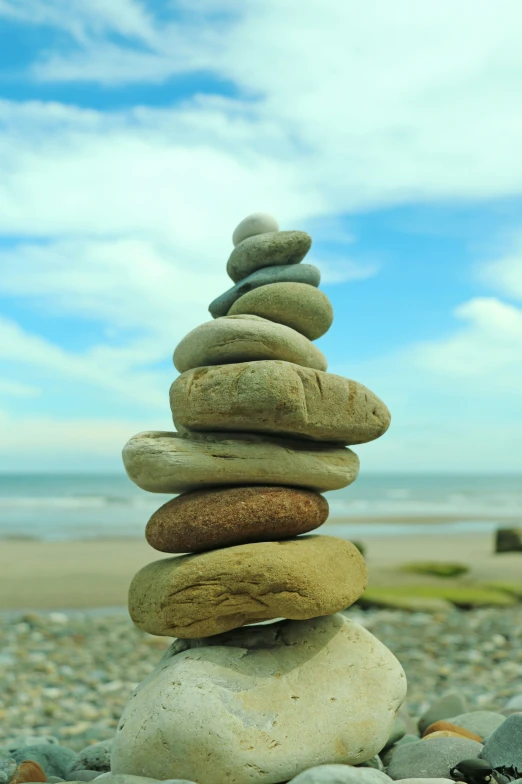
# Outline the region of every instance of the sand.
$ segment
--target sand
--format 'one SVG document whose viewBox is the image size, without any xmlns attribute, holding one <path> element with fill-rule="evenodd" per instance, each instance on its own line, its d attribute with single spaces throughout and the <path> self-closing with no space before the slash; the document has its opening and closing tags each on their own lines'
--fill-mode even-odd
<svg viewBox="0 0 522 784">
<path fill-rule="evenodd" d="M 0 542 L 0 610 L 37 609 L 43 610 L 76 609 L 125 606 L 127 602 L 127 589 L 134 574 L 148 562 L 167 556 L 152 549 L 144 539 L 117 539 L 52 542 L 9 540 Z M 458 561 L 469 565 L 472 569 L 467 579 L 473 582 L 484 582 L 496 580 L 522 581 L 522 553 L 493 554 L 493 534 L 445 534 L 436 535 L 417 535 L 356 537 L 366 545 L 366 558 L 370 575 L 370 585 L 396 585 L 400 583 L 419 583 L 419 577 L 402 574 L 396 570 L 404 562 L 422 560 Z"/>
</svg>

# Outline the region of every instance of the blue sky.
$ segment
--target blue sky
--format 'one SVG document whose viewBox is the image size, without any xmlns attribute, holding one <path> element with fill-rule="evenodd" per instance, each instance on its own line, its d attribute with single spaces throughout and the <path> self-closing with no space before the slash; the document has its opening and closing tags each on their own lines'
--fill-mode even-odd
<svg viewBox="0 0 522 784">
<path fill-rule="evenodd" d="M 175 374 L 171 359 L 174 347 L 188 331 L 209 318 L 207 304 L 231 284 L 224 272 L 234 226 L 250 211 L 274 213 L 282 229 L 305 229 L 314 237 L 308 260 L 321 268 L 324 288 L 335 308 L 334 326 L 318 343 L 329 359 L 329 369 L 367 384 L 391 407 L 393 424 L 385 438 L 357 449 L 367 471 L 522 472 L 522 111 L 522 55 L 518 41 L 522 12 L 516 1 L 438 2 L 328 0 L 151 2 L 132 0 L 0 0 L 0 470 L 119 470 L 121 445 L 138 430 L 172 428 L 167 393 Z"/>
</svg>

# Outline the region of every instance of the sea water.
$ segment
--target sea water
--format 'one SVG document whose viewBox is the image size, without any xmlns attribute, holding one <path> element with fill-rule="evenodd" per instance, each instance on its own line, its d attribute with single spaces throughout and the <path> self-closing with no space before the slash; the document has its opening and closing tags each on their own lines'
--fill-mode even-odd
<svg viewBox="0 0 522 784">
<path fill-rule="evenodd" d="M 427 533 L 490 531 L 501 525 L 522 525 L 522 476 L 506 476 L 380 475 L 363 473 L 354 484 L 342 490 L 326 494 L 330 507 L 330 519 L 320 532 L 346 537 Z M 145 525 L 152 513 L 173 496 L 146 492 L 135 486 L 122 472 L 118 474 L 0 475 L 0 538 L 23 538 L 54 540 L 112 537 L 143 537 Z"/>
</svg>

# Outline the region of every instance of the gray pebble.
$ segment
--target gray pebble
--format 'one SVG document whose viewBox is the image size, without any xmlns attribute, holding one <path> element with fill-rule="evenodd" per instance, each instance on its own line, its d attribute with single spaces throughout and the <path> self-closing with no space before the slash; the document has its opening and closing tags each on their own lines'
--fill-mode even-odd
<svg viewBox="0 0 522 784">
<path fill-rule="evenodd" d="M 508 701 L 504 707 L 504 710 L 517 711 L 522 711 L 522 694 L 519 694 L 512 697 Z"/>
<path fill-rule="evenodd" d="M 392 746 L 398 743 L 407 733 L 407 729 L 406 724 L 402 718 L 396 715 L 389 737 L 383 750 L 386 750 Z"/>
<path fill-rule="evenodd" d="M 28 735 L 26 736 L 18 736 L 8 740 L 4 744 L 10 751 L 14 751 L 24 746 L 50 745 L 58 745 L 59 743 L 58 739 L 53 736 L 40 736 Z"/>
<path fill-rule="evenodd" d="M 101 773 L 110 771 L 110 759 L 113 742 L 113 738 L 90 745 L 78 752 L 77 759 L 71 771 L 71 774 L 75 770 L 92 770 Z"/>
<path fill-rule="evenodd" d="M 59 776 L 65 779 L 75 762 L 77 756 L 75 752 L 63 746 L 52 744 L 41 744 L 34 746 L 23 746 L 14 751 L 13 757 L 18 763 L 28 760 L 36 761 L 42 768 L 47 776 Z"/>
<path fill-rule="evenodd" d="M 271 283 L 280 282 L 299 282 L 318 287 L 320 282 L 320 272 L 315 266 L 307 264 L 289 264 L 285 265 L 266 267 L 259 269 L 216 298 L 208 308 L 213 318 L 218 318 L 226 315 L 231 307 L 237 299 L 257 287 Z"/>
<path fill-rule="evenodd" d="M 518 771 L 522 772 L 522 713 L 517 713 L 507 718 L 488 738 L 481 754 L 481 758 L 487 761 L 493 767 L 497 768 L 505 766 L 509 767 L 513 766 Z"/>
<path fill-rule="evenodd" d="M 421 742 L 421 738 L 417 735 L 410 734 L 406 734 L 395 744 L 386 749 L 382 751 L 380 755 L 382 760 L 385 767 L 389 765 L 393 754 L 395 750 L 403 745 L 410 743 L 415 743 Z"/>
<path fill-rule="evenodd" d="M 100 776 L 100 770 L 79 769 L 75 769 L 69 773 L 66 780 L 71 782 L 72 781 L 80 781 L 87 782 L 92 780 Z"/>
<path fill-rule="evenodd" d="M 227 274 L 236 283 L 261 268 L 278 265 L 297 264 L 303 259 L 310 248 L 313 240 L 306 232 L 298 231 L 286 231 L 260 234 L 256 236 L 249 237 L 238 244 L 229 257 L 227 264 Z"/>
<path fill-rule="evenodd" d="M 389 784 L 390 778 L 381 771 L 370 768 L 357 767 L 349 765 L 337 764 L 326 764 L 311 768 L 299 774 L 291 780 L 291 784 Z"/>
<path fill-rule="evenodd" d="M 138 776 L 130 774 L 119 774 L 103 773 L 94 780 L 103 780 L 107 784 L 155 784 L 158 780 L 151 778 Z M 163 784 L 194 784 L 196 783 L 186 780 L 168 779 L 163 781 Z"/>
<path fill-rule="evenodd" d="M 449 717 L 464 713 L 468 708 L 465 698 L 458 692 L 449 692 L 431 704 L 427 711 L 423 713 L 418 722 L 418 728 L 421 736 L 427 728 L 436 721 L 449 719 Z"/>
<path fill-rule="evenodd" d="M 477 710 L 468 712 L 451 717 L 448 721 L 478 735 L 484 739 L 490 735 L 502 724 L 506 721 L 506 717 L 496 712 L 484 710 Z"/>
<path fill-rule="evenodd" d="M 450 738 L 437 738 L 417 743 L 404 744 L 394 750 L 387 772 L 392 779 L 397 780 L 412 778 L 450 778 L 450 770 L 458 763 L 464 759 L 478 758 L 483 748 L 482 744 L 472 740 L 449 737 Z"/>
<path fill-rule="evenodd" d="M 66 780 L 61 777 L 55 776 L 48 776 L 47 779 L 47 784 L 60 784 L 58 783 Z"/>
<path fill-rule="evenodd" d="M 16 760 L 12 758 L 8 757 L 9 758 L 0 759 L 0 782 L 4 784 L 11 781 L 18 764 Z"/>
<path fill-rule="evenodd" d="M 375 756 L 357 766 L 357 767 L 378 769 L 376 770 L 384 771 L 384 765 L 379 755 L 375 755 Z"/>
</svg>

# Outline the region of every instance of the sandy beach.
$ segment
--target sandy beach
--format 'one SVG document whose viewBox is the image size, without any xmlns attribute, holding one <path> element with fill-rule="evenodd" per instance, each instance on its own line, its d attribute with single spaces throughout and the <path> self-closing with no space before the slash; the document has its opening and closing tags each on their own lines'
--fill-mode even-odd
<svg viewBox="0 0 522 784">
<path fill-rule="evenodd" d="M 129 583 L 136 572 L 150 561 L 168 556 L 152 549 L 143 538 L 117 538 L 77 541 L 45 542 L 39 541 L 5 540 L 0 543 L 0 610 L 36 609 L 75 609 L 126 606 Z M 365 546 L 371 586 L 390 586 L 430 582 L 430 578 L 407 575 L 397 570 L 406 562 L 431 560 L 460 562 L 471 567 L 465 581 L 473 583 L 499 580 L 522 582 L 522 553 L 494 554 L 493 534 L 447 534 L 435 535 L 370 536 L 358 538 Z"/>
</svg>

